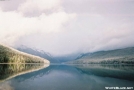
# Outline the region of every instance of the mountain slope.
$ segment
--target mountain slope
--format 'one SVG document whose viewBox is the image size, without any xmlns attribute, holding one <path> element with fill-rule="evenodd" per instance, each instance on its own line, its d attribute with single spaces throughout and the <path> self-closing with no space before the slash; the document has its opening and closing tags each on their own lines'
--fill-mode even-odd
<svg viewBox="0 0 134 90">
<path fill-rule="evenodd" d="M 133 64 L 134 62 L 134 47 L 130 47 L 128 48 L 120 49 L 105 51 L 101 51 L 87 54 L 82 57 L 81 57 L 76 60 L 72 62 L 69 63 L 80 63 L 78 64 L 85 63 L 100 63 L 107 64 L 105 63 L 111 64 L 115 64 L 113 63 L 120 64 L 118 63 Z"/>
<path fill-rule="evenodd" d="M 83 54 L 78 53 L 74 53 L 66 55 L 58 56 L 54 56 L 49 53 L 42 50 L 38 50 L 38 49 L 28 47 L 24 45 L 22 45 L 16 48 L 16 49 L 20 51 L 28 53 L 34 55 L 44 58 L 48 60 L 52 63 L 62 63 L 73 60 L 77 58 L 82 56 Z"/>
<path fill-rule="evenodd" d="M 25 53 L 21 52 L 10 47 L 5 46 L 0 44 L 0 63 L 49 63 L 49 61 L 45 59 L 41 58 L 37 56 L 32 55 Z"/>
<path fill-rule="evenodd" d="M 58 63 L 59 61 L 52 56 L 50 56 L 52 55 L 48 53 L 43 51 L 44 50 L 38 50 L 31 48 L 30 48 L 26 46 L 22 45 L 20 47 L 16 48 L 17 50 L 28 53 L 34 55 L 44 58 L 48 60 L 52 63 Z"/>
</svg>

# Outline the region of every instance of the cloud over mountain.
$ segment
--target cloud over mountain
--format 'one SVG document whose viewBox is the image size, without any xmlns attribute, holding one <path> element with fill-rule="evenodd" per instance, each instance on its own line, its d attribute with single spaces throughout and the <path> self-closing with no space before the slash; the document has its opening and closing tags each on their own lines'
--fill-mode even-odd
<svg viewBox="0 0 134 90">
<path fill-rule="evenodd" d="M 55 55 L 69 54 L 75 52 L 92 52 L 100 50 L 106 50 L 134 46 L 133 36 L 134 32 L 133 27 L 134 29 L 134 10 L 133 12 L 134 7 L 133 5 L 134 1 L 130 0 L 102 0 L 100 3 L 100 0 L 78 0 L 80 1 L 75 0 L 71 1 L 72 0 L 39 0 L 41 1 L 33 0 L 12 0 L 0 2 L 0 42 L 3 43 L 14 46 L 25 45 L 42 49 Z"/>
</svg>

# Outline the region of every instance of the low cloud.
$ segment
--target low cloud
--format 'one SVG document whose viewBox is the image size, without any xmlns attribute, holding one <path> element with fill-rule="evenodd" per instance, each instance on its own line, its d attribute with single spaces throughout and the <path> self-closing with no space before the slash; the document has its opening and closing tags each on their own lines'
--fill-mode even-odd
<svg viewBox="0 0 134 90">
<path fill-rule="evenodd" d="M 114 0 L 110 1 L 104 0 L 100 3 L 98 3 L 98 0 L 92 1 L 93 0 L 89 0 L 69 1 L 65 0 L 61 2 L 61 0 L 55 0 L 53 3 L 52 0 L 43 0 L 39 1 L 27 0 L 23 0 L 25 1 L 20 1 L 21 3 L 17 2 L 17 3 L 16 7 L 10 6 L 13 9 L 8 9 L 5 5 L 1 6 L 0 13 L 0 42 L 3 43 L 14 46 L 19 46 L 23 44 L 24 45 L 31 47 L 35 47 L 43 50 L 49 52 L 54 55 L 61 55 L 79 52 L 82 53 L 89 52 L 93 52 L 101 50 L 108 50 L 121 48 L 130 47 L 134 46 L 133 36 L 134 34 L 134 29 L 133 31 L 134 25 L 134 18 L 133 20 L 134 13 L 133 9 L 134 7 L 131 0 L 125 1 L 127 0 Z"/>
</svg>

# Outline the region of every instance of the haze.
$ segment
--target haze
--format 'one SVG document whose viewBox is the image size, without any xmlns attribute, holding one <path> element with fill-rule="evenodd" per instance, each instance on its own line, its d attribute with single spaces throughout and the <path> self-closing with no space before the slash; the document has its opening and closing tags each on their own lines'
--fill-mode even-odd
<svg viewBox="0 0 134 90">
<path fill-rule="evenodd" d="M 14 47 L 18 47 L 21 45 L 25 45 L 29 47 L 34 47 L 45 51 L 57 56 L 60 55 L 64 55 L 74 53 L 80 53 L 93 52 L 103 50 L 109 50 L 128 47 L 134 47 L 134 41 L 133 39 L 134 35 L 134 0 L 6 0 L 4 1 L 0 1 L 0 43 L 2 43 Z"/>
</svg>

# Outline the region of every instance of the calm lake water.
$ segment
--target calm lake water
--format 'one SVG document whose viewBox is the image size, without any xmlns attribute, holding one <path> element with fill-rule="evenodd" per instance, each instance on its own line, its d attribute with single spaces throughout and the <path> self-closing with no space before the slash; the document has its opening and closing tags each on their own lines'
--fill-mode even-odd
<svg viewBox="0 0 134 90">
<path fill-rule="evenodd" d="M 0 90 L 106 90 L 105 87 L 116 87 L 123 88 L 123 87 L 127 88 L 131 88 L 131 90 L 133 90 L 134 84 L 134 66 L 132 65 L 39 65 L 32 64 L 31 66 L 30 64 L 26 65 L 21 65 L 15 64 L 11 65 L 3 64 L 5 65 L 0 64 Z"/>
</svg>

